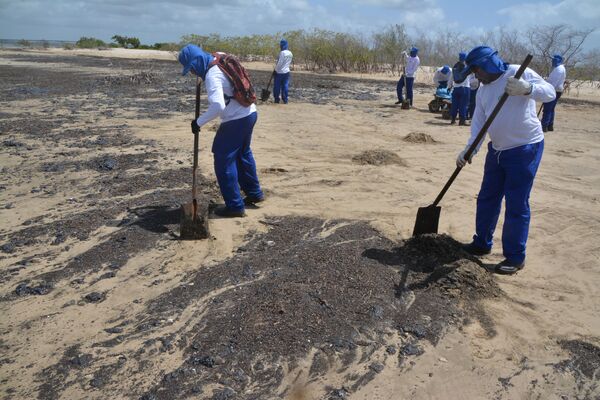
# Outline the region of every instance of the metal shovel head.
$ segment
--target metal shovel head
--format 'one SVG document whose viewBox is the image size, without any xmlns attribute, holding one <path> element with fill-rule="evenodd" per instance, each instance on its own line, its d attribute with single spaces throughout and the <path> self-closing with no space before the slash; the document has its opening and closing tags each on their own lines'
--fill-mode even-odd
<svg viewBox="0 0 600 400">
<path fill-rule="evenodd" d="M 270 91 L 266 89 L 262 89 L 261 94 L 261 101 L 265 102 L 268 101 L 269 98 L 271 93 Z"/>
<path fill-rule="evenodd" d="M 431 206 L 423 207 L 419 208 L 413 232 L 413 236 L 431 233 L 437 233 L 438 229 L 441 207 L 439 206 L 429 205 Z"/>
<path fill-rule="evenodd" d="M 406 101 L 403 101 L 401 105 L 401 109 L 410 109 L 410 105 L 409 101 L 405 100 Z"/>
<path fill-rule="evenodd" d="M 181 207 L 180 238 L 184 240 L 192 240 L 205 239 L 209 237 L 208 220 L 208 206 L 199 204 L 194 199 L 193 202 L 184 204 Z"/>
</svg>

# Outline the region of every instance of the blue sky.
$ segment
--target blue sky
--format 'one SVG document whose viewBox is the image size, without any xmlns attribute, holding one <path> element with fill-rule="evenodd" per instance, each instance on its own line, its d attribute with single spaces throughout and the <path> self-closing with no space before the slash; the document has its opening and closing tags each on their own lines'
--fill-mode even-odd
<svg viewBox="0 0 600 400">
<path fill-rule="evenodd" d="M 22 39 L 76 40 L 82 36 L 92 36 L 108 41 L 115 34 L 138 37 L 144 43 L 179 41 L 181 36 L 190 33 L 203 34 L 219 32 L 223 35 L 242 35 L 256 33 L 273 33 L 302 28 L 307 29 L 315 27 L 337 31 L 369 34 L 389 24 L 404 23 L 413 33 L 417 28 L 427 32 L 441 28 L 459 29 L 473 35 L 502 26 L 510 28 L 524 28 L 536 24 L 551 24 L 566 23 L 578 28 L 593 27 L 599 29 L 588 39 L 587 48 L 600 48 L 600 0 L 510 0 L 499 2 L 456 0 L 451 1 L 435 0 L 219 0 L 124 0 L 0 0 L 0 39 Z"/>
</svg>

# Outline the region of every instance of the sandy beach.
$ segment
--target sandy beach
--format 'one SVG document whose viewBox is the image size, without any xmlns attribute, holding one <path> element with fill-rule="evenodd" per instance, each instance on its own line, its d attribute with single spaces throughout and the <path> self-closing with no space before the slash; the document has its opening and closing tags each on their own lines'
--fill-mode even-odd
<svg viewBox="0 0 600 400">
<path fill-rule="evenodd" d="M 252 146 L 267 201 L 247 210 L 245 219 L 210 219 L 211 240 L 178 241 L 179 204 L 190 201 L 192 138 L 188 126 L 194 110 L 194 79 L 180 76 L 180 66 L 171 52 L 119 50 L 53 51 L 0 50 L 0 169 L 0 394 L 7 399 L 432 399 L 599 399 L 600 395 L 600 173 L 600 92 L 589 84 L 564 96 L 558 105 L 554 132 L 547 133 L 543 158 L 531 196 L 532 217 L 525 269 L 514 276 L 496 276 L 483 268 L 502 260 L 501 217 L 492 254 L 477 261 L 460 252 L 459 242 L 469 242 L 474 232 L 475 203 L 483 172 L 483 151 L 463 170 L 443 200 L 439 237 L 410 241 L 417 208 L 430 204 L 455 168 L 455 159 L 470 135 L 469 127 L 453 126 L 426 108 L 435 91 L 425 70 L 417 79 L 414 108 L 405 111 L 394 105 L 396 77 L 293 72 L 289 105 L 259 102 Z M 200 132 L 200 202 L 222 204 L 214 176 L 211 147 L 217 122 Z M 265 88 L 271 68 L 267 63 L 247 63 L 257 89 Z"/>
</svg>

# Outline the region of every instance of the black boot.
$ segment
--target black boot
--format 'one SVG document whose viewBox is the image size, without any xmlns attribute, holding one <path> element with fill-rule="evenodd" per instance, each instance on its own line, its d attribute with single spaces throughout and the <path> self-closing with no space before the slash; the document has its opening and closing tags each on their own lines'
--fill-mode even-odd
<svg viewBox="0 0 600 400">
<path fill-rule="evenodd" d="M 214 212 L 215 215 L 226 218 L 234 218 L 245 217 L 246 214 L 245 214 L 244 210 L 239 210 L 231 209 L 225 206 L 224 207 L 220 207 L 215 209 Z"/>
<path fill-rule="evenodd" d="M 459 122 L 459 126 L 465 126 L 467 125 L 465 121 L 465 119 L 460 119 Z"/>
<path fill-rule="evenodd" d="M 547 131 L 554 131 L 553 126 L 553 124 L 549 124 L 547 127 Z"/>
<path fill-rule="evenodd" d="M 455 118 L 452 118 L 450 124 L 453 125 L 456 123 L 456 122 Z"/>
<path fill-rule="evenodd" d="M 543 126 L 542 124 L 542 128 L 543 132 L 547 132 L 548 130 L 547 126 Z"/>
</svg>

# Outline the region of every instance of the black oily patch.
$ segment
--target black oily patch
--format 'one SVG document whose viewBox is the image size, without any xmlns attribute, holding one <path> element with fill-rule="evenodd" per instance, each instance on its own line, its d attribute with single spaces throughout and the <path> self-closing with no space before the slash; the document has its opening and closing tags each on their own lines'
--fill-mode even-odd
<svg viewBox="0 0 600 400">
<path fill-rule="evenodd" d="M 193 304 L 209 299 L 201 322 L 189 329 L 176 341 L 184 351 L 186 362 L 146 394 L 159 399 L 181 398 L 191 393 L 194 387 L 219 384 L 234 390 L 240 399 L 263 398 L 273 393 L 283 380 L 282 362 L 294 363 L 317 348 L 310 371 L 311 376 L 323 375 L 334 366 L 364 365 L 367 372 L 362 376 L 348 377 L 348 386 L 355 390 L 371 380 L 379 368 L 369 368 L 375 360 L 370 358 L 386 339 L 385 333 L 398 330 L 409 334 L 412 339 L 408 343 L 397 343 L 400 358 L 418 357 L 423 351 L 418 341 L 427 340 L 436 343 L 450 324 L 460 324 L 464 319 L 464 304 L 476 303 L 482 292 L 472 293 L 474 281 L 484 293 L 501 293 L 490 274 L 465 256 L 457 242 L 446 236 L 436 235 L 416 241 L 393 243 L 364 222 L 346 221 L 328 221 L 299 217 L 266 220 L 271 229 L 267 234 L 256 235 L 230 259 L 218 265 L 199 269 L 183 284 L 150 302 L 135 330 L 135 336 L 150 334 L 161 326 L 156 320 L 176 317 Z M 403 299 L 408 292 L 415 294 L 413 305 L 405 310 Z M 193 367 L 199 372 L 193 376 L 181 372 Z M 431 255 L 427 253 L 436 243 L 441 249 Z"/>
<path fill-rule="evenodd" d="M 600 347 L 597 346 L 591 343 L 580 340 L 560 340 L 558 343 L 562 348 L 571 354 L 571 358 L 562 361 L 556 364 L 555 368 L 562 371 L 571 371 L 579 381 L 587 379 L 597 379 L 600 374 Z"/>
</svg>

